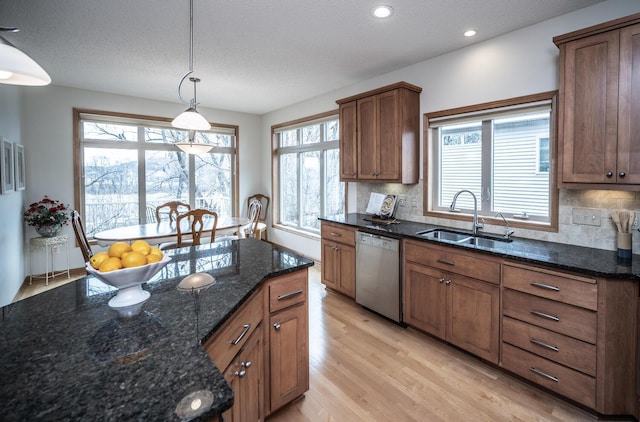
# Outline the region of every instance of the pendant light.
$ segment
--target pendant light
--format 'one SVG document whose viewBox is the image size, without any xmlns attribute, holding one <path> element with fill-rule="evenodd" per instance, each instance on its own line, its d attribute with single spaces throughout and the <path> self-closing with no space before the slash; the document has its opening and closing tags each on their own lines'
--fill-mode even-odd
<svg viewBox="0 0 640 422">
<path fill-rule="evenodd" d="M 0 83 L 7 84 L 29 86 L 39 86 L 51 84 L 51 78 L 41 66 L 26 54 L 17 48 L 2 36 L 0 36 Z M 19 28 L 8 28 L 0 27 L 0 32 L 18 32 Z"/>
<path fill-rule="evenodd" d="M 195 77 L 189 77 L 193 72 L 193 0 L 190 0 L 189 46 L 189 70 L 182 78 L 178 87 L 178 96 L 181 101 L 189 106 L 185 111 L 172 120 L 172 126 L 181 129 L 189 130 L 189 142 L 184 142 L 176 143 L 176 146 L 187 153 L 198 154 L 207 152 L 214 146 L 209 144 L 195 142 L 196 135 L 196 131 L 201 130 L 210 130 L 211 126 L 207 120 L 197 110 L 197 99 L 196 86 L 201 80 Z M 181 94 L 182 85 L 187 78 L 193 83 L 193 98 L 189 101 L 185 101 Z"/>
</svg>

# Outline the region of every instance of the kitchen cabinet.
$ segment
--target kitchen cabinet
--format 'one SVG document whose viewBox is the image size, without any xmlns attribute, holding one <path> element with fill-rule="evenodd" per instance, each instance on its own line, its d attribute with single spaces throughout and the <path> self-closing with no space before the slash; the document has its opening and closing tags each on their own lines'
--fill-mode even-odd
<svg viewBox="0 0 640 422">
<path fill-rule="evenodd" d="M 466 253 L 454 251 L 450 248 L 406 240 L 404 246 L 404 322 L 468 351 L 486 360 L 497 364 L 499 356 L 500 291 L 499 286 L 500 264 L 490 259 L 475 257 Z"/>
<path fill-rule="evenodd" d="M 260 421 L 264 420 L 263 361 L 264 357 L 262 327 L 259 325 L 224 373 L 225 380 L 229 383 L 234 392 L 234 404 L 230 409 L 223 413 L 223 420 L 227 422 L 239 422 Z"/>
<path fill-rule="evenodd" d="M 327 287 L 355 299 L 356 282 L 355 271 L 356 271 L 355 238 L 355 230 L 343 225 L 335 224 L 322 221 L 321 226 L 321 256 L 322 264 L 321 268 L 322 276 L 322 282 Z"/>
<path fill-rule="evenodd" d="M 604 414 L 635 414 L 635 340 L 632 335 L 635 331 L 635 301 L 638 296 L 638 283 L 630 280 L 611 280 L 589 277 L 506 261 L 503 266 L 502 354 L 501 359 L 502 367 L 550 390 Z"/>
<path fill-rule="evenodd" d="M 640 121 L 637 117 L 640 113 L 640 13 L 625 18 L 555 37 L 554 42 L 560 49 L 559 63 L 560 85 L 558 116 L 558 142 L 559 188 L 636 190 L 640 182 Z"/>
<path fill-rule="evenodd" d="M 419 96 L 422 88 L 403 82 L 398 83 L 339 100 L 340 118 L 340 176 L 342 181 L 391 182 L 407 184 L 417 183 L 419 175 Z"/>
<path fill-rule="evenodd" d="M 267 359 L 269 363 L 268 370 L 269 374 L 268 403 L 267 415 L 271 413 L 300 396 L 309 389 L 308 306 L 308 276 L 307 271 L 300 271 L 295 273 L 282 276 L 268 283 L 266 297 L 267 303 L 269 327 L 268 333 L 269 355 Z"/>
</svg>

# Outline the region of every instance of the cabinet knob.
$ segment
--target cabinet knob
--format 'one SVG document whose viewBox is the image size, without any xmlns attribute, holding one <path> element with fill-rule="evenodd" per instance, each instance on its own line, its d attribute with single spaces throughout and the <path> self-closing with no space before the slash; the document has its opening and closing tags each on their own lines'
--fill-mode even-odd
<svg viewBox="0 0 640 422">
<path fill-rule="evenodd" d="M 611 172 L 607 172 L 606 176 L 607 178 L 611 178 L 613 175 L 613 173 Z"/>
<path fill-rule="evenodd" d="M 279 323 L 274 323 L 273 326 L 276 331 L 280 330 L 281 326 Z"/>
<path fill-rule="evenodd" d="M 245 368 L 247 368 L 251 367 L 252 363 L 251 361 L 247 361 L 245 362 L 241 362 L 241 364 L 240 365 Z"/>
<path fill-rule="evenodd" d="M 447 285 L 451 284 L 452 280 L 451 279 L 447 279 L 446 281 L 445 279 L 445 284 Z"/>
<path fill-rule="evenodd" d="M 624 172 L 619 172 L 618 176 L 621 178 L 624 178 L 626 175 L 626 173 Z"/>
<path fill-rule="evenodd" d="M 242 369 L 244 370 L 237 371 L 236 370 L 235 375 L 239 377 L 240 378 L 242 378 L 246 376 L 246 370 Z"/>
<path fill-rule="evenodd" d="M 445 279 L 444 278 L 440 278 L 438 279 L 439 283 L 444 283 Z"/>
</svg>

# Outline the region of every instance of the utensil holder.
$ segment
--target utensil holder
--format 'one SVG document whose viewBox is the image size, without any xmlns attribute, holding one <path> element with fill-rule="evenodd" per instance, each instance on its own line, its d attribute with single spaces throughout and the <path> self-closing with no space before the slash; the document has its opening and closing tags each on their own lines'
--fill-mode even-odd
<svg viewBox="0 0 640 422">
<path fill-rule="evenodd" d="M 630 259 L 632 256 L 632 234 L 628 233 L 618 232 L 617 235 L 617 256 L 621 258 Z"/>
</svg>

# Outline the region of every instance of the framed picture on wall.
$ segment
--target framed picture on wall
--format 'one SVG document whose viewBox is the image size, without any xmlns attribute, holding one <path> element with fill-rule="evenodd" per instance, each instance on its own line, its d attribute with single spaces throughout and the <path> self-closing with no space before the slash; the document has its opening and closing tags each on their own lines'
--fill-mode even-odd
<svg viewBox="0 0 640 422">
<path fill-rule="evenodd" d="M 13 155 L 13 144 L 0 136 L 1 149 L 0 147 L 0 190 L 2 194 L 6 194 L 14 190 L 14 168 L 13 164 L 14 160 Z"/>
<path fill-rule="evenodd" d="M 15 178 L 15 191 L 24 190 L 26 185 L 25 180 L 26 176 L 25 161 L 25 157 L 24 146 L 20 144 L 14 143 L 14 156 Z"/>
</svg>

